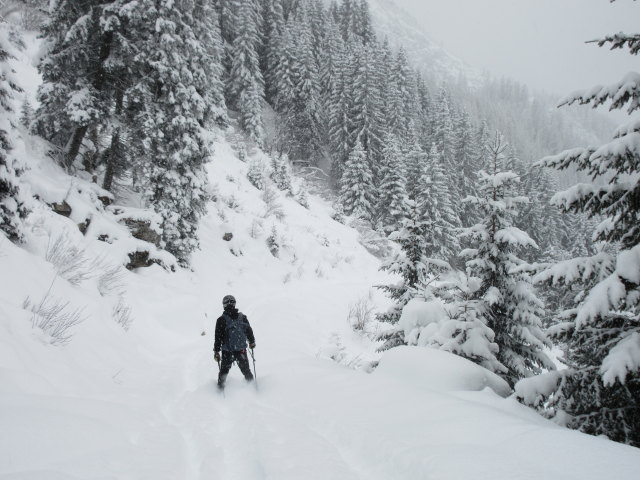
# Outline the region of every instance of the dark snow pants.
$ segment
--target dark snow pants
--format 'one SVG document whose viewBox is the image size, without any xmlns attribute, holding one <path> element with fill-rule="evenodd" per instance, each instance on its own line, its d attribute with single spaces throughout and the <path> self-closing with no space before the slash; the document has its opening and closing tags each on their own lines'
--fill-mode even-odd
<svg viewBox="0 0 640 480">
<path fill-rule="evenodd" d="M 218 380 L 218 385 L 223 386 L 226 380 L 226 378 L 235 359 L 242 373 L 247 381 L 250 381 L 254 379 L 253 375 L 251 371 L 246 350 L 230 352 L 224 351 L 223 350 L 222 355 L 220 369 Z"/>
</svg>

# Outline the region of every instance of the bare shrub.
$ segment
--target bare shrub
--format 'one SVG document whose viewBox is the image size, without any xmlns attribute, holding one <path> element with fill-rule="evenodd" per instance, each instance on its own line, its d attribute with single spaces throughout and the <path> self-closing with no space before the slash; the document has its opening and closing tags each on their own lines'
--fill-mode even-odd
<svg viewBox="0 0 640 480">
<path fill-rule="evenodd" d="M 57 346 L 66 344 L 72 337 L 71 328 L 86 320 L 84 313 L 84 308 L 76 309 L 70 308 L 70 302 L 57 299 L 50 298 L 48 291 L 40 302 L 34 305 L 28 296 L 23 303 L 23 308 L 32 312 L 32 327 L 40 329 L 50 337 L 50 344 Z"/>
<path fill-rule="evenodd" d="M 372 301 L 371 294 L 363 297 L 350 305 L 347 320 L 354 331 L 364 331 L 369 323 L 373 320 L 374 307 Z"/>
<path fill-rule="evenodd" d="M 102 296 L 115 295 L 121 296 L 125 290 L 124 277 L 125 270 L 119 265 L 112 265 L 107 267 L 98 277 L 97 283 L 99 292 Z"/>
<path fill-rule="evenodd" d="M 113 308 L 112 313 L 112 317 L 116 323 L 120 325 L 127 332 L 133 320 L 131 307 L 126 303 L 123 297 L 120 297 L 117 305 Z"/>
<path fill-rule="evenodd" d="M 250 233 L 251 238 L 256 239 L 260 237 L 264 232 L 264 226 L 262 222 L 256 219 L 255 218 L 252 222 L 249 233 Z"/>
<path fill-rule="evenodd" d="M 73 285 L 78 285 L 84 281 L 91 277 L 91 265 L 86 255 L 86 251 L 72 243 L 66 234 L 61 234 L 53 242 L 50 236 L 45 259 L 53 265 L 58 275 L 70 282 Z"/>
</svg>

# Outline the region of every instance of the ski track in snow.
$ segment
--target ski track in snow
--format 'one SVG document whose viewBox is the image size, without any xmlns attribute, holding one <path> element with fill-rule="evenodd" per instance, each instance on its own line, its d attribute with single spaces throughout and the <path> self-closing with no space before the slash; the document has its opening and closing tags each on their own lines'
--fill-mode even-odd
<svg viewBox="0 0 640 480">
<path fill-rule="evenodd" d="M 169 424 L 178 431 L 182 440 L 182 456 L 184 464 L 184 479 L 189 480 L 212 478 L 247 480 L 270 479 L 326 479 L 328 470 L 334 480 L 379 479 L 366 469 L 366 461 L 347 454 L 312 422 L 308 423 L 300 414 L 296 415 L 286 410 L 295 411 L 294 407 L 271 395 L 270 376 L 260 377 L 260 354 L 268 355 L 265 349 L 256 349 L 258 381 L 263 383 L 262 391 L 256 392 L 253 385 L 245 383 L 236 364 L 232 367 L 224 397 L 216 390 L 217 368 L 210 349 L 202 350 L 202 345 L 195 341 L 193 345 L 185 345 L 160 367 L 167 372 L 162 382 L 172 386 L 174 396 L 163 403 L 162 412 Z M 260 344 L 260 312 L 269 312 L 269 317 L 279 319 L 277 328 L 285 332 L 297 328 L 300 324 L 317 325 L 322 319 L 308 319 L 309 311 L 303 307 L 310 303 L 327 304 L 330 295 L 314 293 L 316 298 L 292 304 L 280 287 L 269 291 L 264 291 L 251 298 L 245 310 L 249 318 L 255 317 L 254 328 Z M 274 369 L 285 372 L 296 348 L 285 350 L 288 340 L 285 335 L 275 338 L 282 341 L 284 345 L 269 345 L 269 350 L 281 351 Z M 265 362 L 265 367 L 274 366 L 272 362 Z M 344 285 L 336 285 L 336 289 L 344 289 Z M 277 400 L 279 406 L 272 404 L 272 400 Z"/>
</svg>

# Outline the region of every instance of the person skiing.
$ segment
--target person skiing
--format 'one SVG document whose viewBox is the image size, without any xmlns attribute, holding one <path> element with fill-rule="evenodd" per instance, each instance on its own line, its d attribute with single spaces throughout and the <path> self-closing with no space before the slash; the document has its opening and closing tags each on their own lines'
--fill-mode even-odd
<svg viewBox="0 0 640 480">
<path fill-rule="evenodd" d="M 235 360 L 247 381 L 252 381 L 254 378 L 250 368 L 246 349 L 248 340 L 250 349 L 254 349 L 256 345 L 253 331 L 246 316 L 237 310 L 235 298 L 231 295 L 226 295 L 222 300 L 224 312 L 217 320 L 215 329 L 214 358 L 219 365 L 218 387 L 222 389 L 234 360 Z M 222 358 L 219 354 L 222 349 Z"/>
</svg>

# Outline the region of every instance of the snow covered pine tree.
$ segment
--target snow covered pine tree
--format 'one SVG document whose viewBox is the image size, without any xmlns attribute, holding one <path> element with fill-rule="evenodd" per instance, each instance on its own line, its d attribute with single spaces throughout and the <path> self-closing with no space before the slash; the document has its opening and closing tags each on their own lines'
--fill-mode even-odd
<svg viewBox="0 0 640 480">
<path fill-rule="evenodd" d="M 542 372 L 542 368 L 551 370 L 556 368 L 543 351 L 544 346 L 551 346 L 541 328 L 542 303 L 536 296 L 525 262 L 516 256 L 519 250 L 529 247 L 535 248 L 536 244 L 526 233 L 513 225 L 513 219 L 517 212 L 518 205 L 527 202 L 526 197 L 511 196 L 515 183 L 519 181 L 518 176 L 510 171 L 502 171 L 503 153 L 506 147 L 500 134 L 496 133 L 495 139 L 487 148 L 490 163 L 488 172 L 480 170 L 479 196 L 471 196 L 464 200 L 476 206 L 484 219 L 480 223 L 463 230 L 461 237 L 469 240 L 474 248 L 465 249 L 461 254 L 465 258 L 472 273 L 480 279 L 481 285 L 474 295 L 479 302 L 477 316 L 493 330 L 499 351 L 496 356 L 499 362 L 507 368 L 507 372 L 502 374 L 512 387 L 520 379 Z"/>
<path fill-rule="evenodd" d="M 12 111 L 10 102 L 13 92 L 21 91 L 14 78 L 15 73 L 9 64 L 11 46 L 9 38 L 9 25 L 3 22 L 0 25 L 0 231 L 4 232 L 11 241 L 18 242 L 23 239 L 22 220 L 28 213 L 18 177 L 23 170 L 16 159 L 11 156 L 11 146 L 9 140 L 10 134 L 15 127 L 9 119 L 8 113 Z"/>
<path fill-rule="evenodd" d="M 536 276 L 535 281 L 570 288 L 581 284 L 582 290 L 571 309 L 557 313 L 557 324 L 551 328 L 551 336 L 567 345 L 565 361 L 569 369 L 517 384 L 516 393 L 523 402 L 541 409 L 560 423 L 593 435 L 605 435 L 613 440 L 640 447 L 640 121 L 636 120 L 617 129 L 612 141 L 598 148 L 577 148 L 543 159 L 539 165 L 560 169 L 574 168 L 590 176 L 593 183 L 578 184 L 554 196 L 552 202 L 566 212 L 584 213 L 601 220 L 592 235 L 601 248 L 593 255 L 560 262 Z M 610 109 L 619 109 L 628 104 L 628 114 L 640 109 L 640 72 L 631 72 L 616 84 L 573 94 L 562 101 L 561 105 L 577 103 L 597 106 L 610 101 Z M 612 49 L 627 47 L 634 56 L 640 52 L 640 34 L 625 35 L 621 33 L 595 41 L 601 46 L 609 43 Z"/>
</svg>

